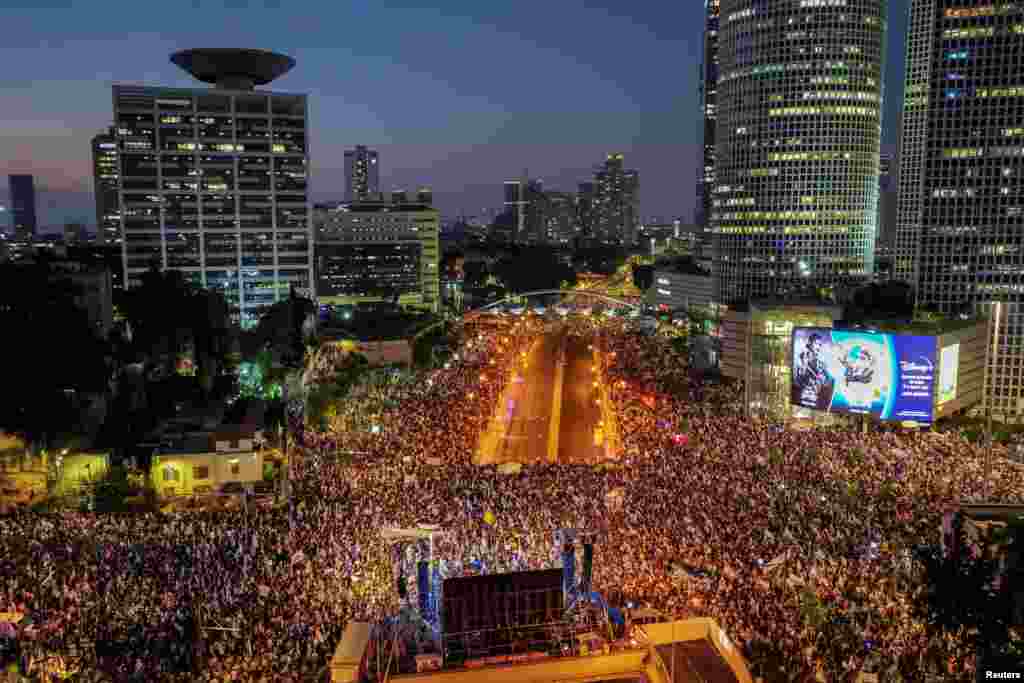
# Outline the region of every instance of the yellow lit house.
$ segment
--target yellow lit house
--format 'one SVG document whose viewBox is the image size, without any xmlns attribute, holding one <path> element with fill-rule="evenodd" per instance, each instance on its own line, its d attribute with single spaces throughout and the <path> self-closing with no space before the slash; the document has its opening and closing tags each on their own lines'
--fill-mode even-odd
<svg viewBox="0 0 1024 683">
<path fill-rule="evenodd" d="M 221 431 L 210 434 L 187 438 L 169 447 L 164 447 L 152 460 L 150 473 L 151 481 L 160 496 L 185 496 L 219 491 L 229 484 L 249 484 L 261 481 L 263 477 L 263 454 L 256 446 L 260 436 L 260 432 L 240 431 Z"/>
</svg>

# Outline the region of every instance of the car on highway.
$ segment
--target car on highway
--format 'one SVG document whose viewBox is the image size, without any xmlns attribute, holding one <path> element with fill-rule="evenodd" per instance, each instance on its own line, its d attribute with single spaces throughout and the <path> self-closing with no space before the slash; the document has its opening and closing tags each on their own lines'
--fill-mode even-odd
<svg viewBox="0 0 1024 683">
<path fill-rule="evenodd" d="M 590 316 L 593 312 L 593 308 L 588 306 L 589 307 L 584 307 L 580 309 L 580 313 L 585 316 Z"/>
<path fill-rule="evenodd" d="M 555 311 L 559 314 L 563 316 L 569 315 L 571 311 L 569 307 L 565 306 L 556 306 Z"/>
<path fill-rule="evenodd" d="M 511 307 L 507 310 L 511 315 L 515 315 L 517 316 L 521 315 L 525 312 L 525 308 L 521 306 L 514 306 L 516 307 Z"/>
<path fill-rule="evenodd" d="M 538 315 L 544 315 L 546 312 L 546 307 L 542 305 L 537 305 L 531 310 Z"/>
</svg>

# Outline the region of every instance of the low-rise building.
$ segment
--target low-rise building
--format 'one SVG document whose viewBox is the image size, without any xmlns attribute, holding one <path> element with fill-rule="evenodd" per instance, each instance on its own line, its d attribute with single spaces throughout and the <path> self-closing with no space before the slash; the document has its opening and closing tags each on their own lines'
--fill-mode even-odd
<svg viewBox="0 0 1024 683">
<path fill-rule="evenodd" d="M 252 485 L 263 480 L 263 453 L 258 444 L 262 437 L 261 431 L 221 430 L 213 434 L 188 437 L 168 447 L 163 448 L 152 458 L 150 474 L 152 484 L 160 496 L 185 496 L 220 491 L 228 484 Z"/>
<path fill-rule="evenodd" d="M 714 302 L 714 294 L 713 279 L 710 272 L 703 269 L 691 262 L 683 262 L 670 265 L 656 265 L 651 292 L 650 302 L 657 310 L 670 311 L 686 311 L 693 307 L 710 307 Z"/>
</svg>

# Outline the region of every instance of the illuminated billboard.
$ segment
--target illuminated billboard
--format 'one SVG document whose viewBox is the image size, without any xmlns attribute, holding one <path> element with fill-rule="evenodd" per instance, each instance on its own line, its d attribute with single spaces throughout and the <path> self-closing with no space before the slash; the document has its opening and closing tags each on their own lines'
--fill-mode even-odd
<svg viewBox="0 0 1024 683">
<path fill-rule="evenodd" d="M 942 348 L 940 353 L 939 372 L 939 387 L 937 403 L 942 404 L 952 400 L 956 397 L 957 391 L 960 344 L 956 343 Z"/>
<path fill-rule="evenodd" d="M 935 378 L 935 337 L 889 334 L 852 330 L 800 327 L 794 329 L 792 339 L 792 370 L 791 401 L 793 405 L 824 411 L 871 415 L 881 420 L 926 423 L 932 422 L 933 398 Z"/>
</svg>

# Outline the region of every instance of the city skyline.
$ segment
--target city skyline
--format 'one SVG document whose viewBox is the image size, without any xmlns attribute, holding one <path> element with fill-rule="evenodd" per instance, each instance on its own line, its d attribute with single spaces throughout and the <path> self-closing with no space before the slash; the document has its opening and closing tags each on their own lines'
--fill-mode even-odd
<svg viewBox="0 0 1024 683">
<path fill-rule="evenodd" d="M 56 11 L 40 22 L 40 8 L 8 11 L 12 40 L 7 51 L 25 67 L 2 81 L 8 125 L 0 136 L 3 173 L 31 173 L 36 176 L 41 228 L 95 215 L 90 140 L 109 125 L 110 84 L 190 86 L 166 55 L 179 48 L 226 44 L 280 50 L 307 67 L 280 80 L 281 92 L 310 92 L 312 198 L 321 201 L 344 198 L 343 150 L 362 143 L 388 158 L 380 188 L 432 186 L 439 209 L 448 216 L 500 206 L 502 181 L 527 166 L 552 189 L 571 190 L 591 175 L 595 160 L 621 151 L 645 177 L 641 215 L 692 216 L 697 201 L 690 189 L 702 152 L 698 66 L 702 56 L 703 6 L 699 3 L 631 10 L 632 17 L 618 10 L 569 3 L 546 9 L 545 22 L 529 21 L 532 14 L 501 5 L 480 6 L 449 2 L 445 13 L 379 7 L 360 12 L 333 7 L 299 18 L 268 8 L 255 8 L 243 15 L 244 38 L 228 40 L 213 30 L 194 29 L 196 14 L 189 9 L 172 18 L 160 36 L 143 33 L 113 12 L 101 19 L 76 9 Z M 883 143 L 887 151 L 895 151 L 902 86 L 902 59 L 889 60 Z M 890 17 L 889 54 L 902 54 L 906 16 L 896 7 Z M 417 50 L 437 33 L 465 37 L 440 50 Z M 216 26 L 220 15 L 240 18 L 228 9 L 204 8 L 202 25 Z M 361 25 L 347 40 L 339 41 L 329 26 Z M 280 41 L 282 21 L 303 41 L 290 44 Z M 40 58 L 38 45 L 61 45 L 52 58 Z M 675 62 L 677 78 L 665 82 L 665 64 Z M 581 35 L 577 27 L 584 16 L 589 30 Z M 619 51 L 604 48 L 613 35 Z"/>
</svg>

